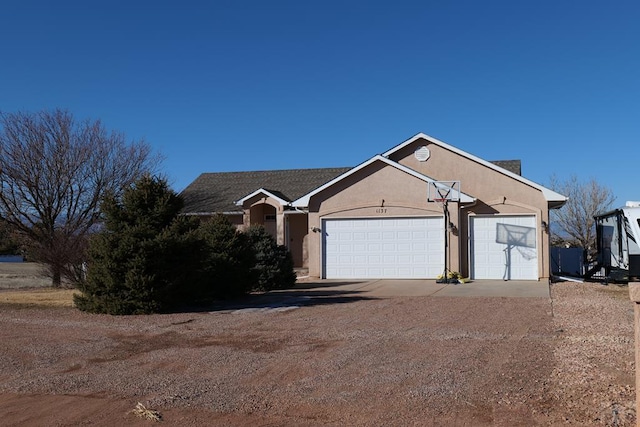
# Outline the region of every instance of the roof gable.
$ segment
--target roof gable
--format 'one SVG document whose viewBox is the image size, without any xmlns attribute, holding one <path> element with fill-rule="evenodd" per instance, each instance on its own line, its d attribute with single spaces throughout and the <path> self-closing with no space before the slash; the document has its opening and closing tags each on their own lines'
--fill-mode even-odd
<svg viewBox="0 0 640 427">
<path fill-rule="evenodd" d="M 363 163 L 347 171 L 321 186 L 308 193 L 291 203 L 295 207 L 304 207 L 308 206 L 311 197 L 339 182 L 357 172 L 378 161 L 385 163 L 390 166 L 400 170 L 408 174 L 426 182 L 434 182 L 435 180 L 416 171 L 380 155 L 376 155 Z M 476 200 L 467 194 L 461 193 L 460 200 L 463 203 L 470 203 Z"/>
<path fill-rule="evenodd" d="M 280 204 L 284 206 L 288 204 L 291 200 L 286 200 L 282 198 L 281 193 L 274 191 L 272 192 L 263 188 L 260 188 L 242 198 L 235 202 L 236 206 L 242 206 L 245 201 L 250 199 L 257 195 L 262 194 L 267 196 L 275 200 Z M 277 193 L 281 195 L 277 195 Z"/>
<path fill-rule="evenodd" d="M 490 162 L 482 159 L 423 133 L 418 134 L 385 152 L 381 156 L 388 157 L 399 150 L 416 141 L 422 139 L 476 162 L 510 177 L 529 186 L 540 190 L 547 201 L 555 207 L 560 207 L 567 201 L 566 197 L 554 191 L 527 179 L 500 165 L 500 162 Z"/>
</svg>

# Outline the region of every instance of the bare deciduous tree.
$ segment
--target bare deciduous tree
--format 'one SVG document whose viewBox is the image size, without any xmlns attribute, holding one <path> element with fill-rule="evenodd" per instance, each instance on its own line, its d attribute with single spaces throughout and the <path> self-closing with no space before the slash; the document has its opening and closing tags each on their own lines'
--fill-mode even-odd
<svg viewBox="0 0 640 427">
<path fill-rule="evenodd" d="M 154 170 L 161 160 L 144 141 L 127 142 L 123 133 L 107 131 L 99 120 L 77 121 L 68 111 L 57 109 L 52 111 L 7 113 L 0 113 L 0 217 L 14 228 L 21 236 L 30 256 L 48 266 L 54 286 L 59 286 L 68 267 L 81 261 L 85 249 L 87 234 L 100 218 L 99 203 L 108 192 L 118 194 L 143 174 Z"/>
<path fill-rule="evenodd" d="M 0 255 L 15 255 L 19 254 L 19 247 L 12 232 L 12 227 L 0 218 Z"/>
<path fill-rule="evenodd" d="M 565 181 L 560 181 L 554 175 L 550 182 L 550 188 L 559 193 L 569 197 L 566 203 L 561 209 L 551 211 L 553 216 L 552 239 L 556 241 L 563 241 L 575 246 L 586 249 L 589 255 L 593 255 L 596 248 L 596 233 L 594 217 L 611 209 L 615 199 L 611 189 L 602 185 L 593 178 L 583 183 L 574 175 Z"/>
</svg>

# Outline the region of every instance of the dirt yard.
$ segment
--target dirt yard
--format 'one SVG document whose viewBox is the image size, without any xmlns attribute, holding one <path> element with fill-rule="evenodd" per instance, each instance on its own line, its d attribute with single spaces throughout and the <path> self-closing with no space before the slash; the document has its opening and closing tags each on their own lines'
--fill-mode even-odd
<svg viewBox="0 0 640 427">
<path fill-rule="evenodd" d="M 164 315 L 119 317 L 84 314 L 70 307 L 48 307 L 0 302 L 0 410 L 3 425 L 30 426 L 121 425 L 146 426 L 155 424 L 131 413 L 138 402 L 161 413 L 164 425 L 179 426 L 426 426 L 635 425 L 632 305 L 626 287 L 561 283 L 552 285 L 552 298 L 370 298 L 360 295 L 305 290 L 294 297 L 256 297 L 205 312 Z"/>
<path fill-rule="evenodd" d="M 44 266 L 34 263 L 18 263 L 0 262 L 0 289 L 11 289 L 41 287 L 51 286 L 51 279 L 46 276 L 46 270 Z"/>
</svg>

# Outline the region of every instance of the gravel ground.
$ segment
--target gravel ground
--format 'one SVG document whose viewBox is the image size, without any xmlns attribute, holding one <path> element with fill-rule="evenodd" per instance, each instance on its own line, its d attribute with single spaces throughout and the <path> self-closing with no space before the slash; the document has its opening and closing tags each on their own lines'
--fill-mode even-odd
<svg viewBox="0 0 640 427">
<path fill-rule="evenodd" d="M 634 425 L 633 311 L 627 288 L 589 284 L 560 283 L 552 285 L 552 298 L 387 298 L 383 299 L 305 292 L 272 306 L 263 296 L 208 312 L 119 317 L 85 314 L 71 308 L 24 308 L 0 305 L 0 411 L 3 425 L 151 425 L 129 413 L 138 402 L 163 413 L 164 425 L 299 426 L 422 426 L 426 425 L 513 426 L 548 425 Z"/>
<path fill-rule="evenodd" d="M 605 286 L 594 284 L 563 283 L 552 286 L 554 326 L 559 335 L 554 351 L 555 367 L 552 372 L 549 391 L 555 400 L 561 402 L 566 412 L 562 417 L 567 423 L 579 425 L 591 424 L 617 426 L 635 425 L 635 385 L 633 337 L 633 305 L 629 298 L 628 287 L 620 287 L 615 285 Z"/>
</svg>

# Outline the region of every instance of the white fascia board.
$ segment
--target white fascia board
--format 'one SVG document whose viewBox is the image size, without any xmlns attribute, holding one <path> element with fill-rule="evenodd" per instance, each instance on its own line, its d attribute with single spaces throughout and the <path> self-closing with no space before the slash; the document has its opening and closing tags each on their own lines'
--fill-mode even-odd
<svg viewBox="0 0 640 427">
<path fill-rule="evenodd" d="M 434 181 L 433 179 L 405 166 L 391 160 L 381 155 L 376 155 L 370 159 L 342 174 L 332 180 L 292 202 L 290 206 L 299 207 L 307 207 L 311 197 L 329 187 L 353 174 L 375 162 L 380 161 L 386 164 L 413 176 L 421 180 L 429 183 Z M 461 192 L 461 203 L 470 203 L 475 201 L 475 199 Z"/>
<path fill-rule="evenodd" d="M 297 209 L 291 210 L 287 210 L 283 211 L 283 215 L 289 215 L 304 214 L 308 214 L 308 212 L 301 210 Z"/>
<path fill-rule="evenodd" d="M 259 194 L 263 194 L 275 200 L 279 203 L 284 206 L 289 204 L 289 202 L 279 197 L 268 191 L 263 188 L 261 188 L 257 190 L 242 198 L 234 203 L 238 206 L 242 206 L 245 201 Z"/>
<path fill-rule="evenodd" d="M 387 151 L 381 155 L 385 157 L 388 157 L 395 152 L 414 142 L 419 139 L 425 139 L 436 144 L 440 143 L 445 144 L 438 140 L 423 133 L 419 133 L 407 140 L 399 144 Z"/>
<path fill-rule="evenodd" d="M 554 191 L 514 173 L 464 151 L 450 145 L 444 142 L 423 133 L 418 134 L 382 154 L 383 156 L 387 157 L 408 145 L 420 139 L 424 139 L 432 143 L 483 165 L 494 170 L 541 191 L 547 202 L 559 202 L 560 206 L 567 201 L 567 197 L 560 194 Z"/>
<path fill-rule="evenodd" d="M 224 211 L 222 212 L 193 212 L 181 214 L 181 215 L 188 216 L 210 216 L 219 214 L 224 215 L 234 215 L 243 214 L 243 211 Z"/>
</svg>

